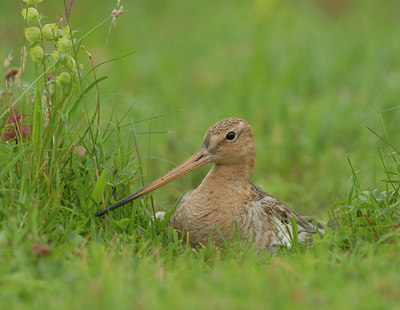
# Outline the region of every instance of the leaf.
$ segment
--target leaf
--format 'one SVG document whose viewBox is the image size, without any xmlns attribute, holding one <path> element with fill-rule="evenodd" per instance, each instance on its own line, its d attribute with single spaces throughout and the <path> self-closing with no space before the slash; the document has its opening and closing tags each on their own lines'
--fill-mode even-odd
<svg viewBox="0 0 400 310">
<path fill-rule="evenodd" d="M 119 220 L 115 220 L 114 222 L 117 227 L 118 228 L 120 232 L 124 232 L 128 226 L 129 222 L 130 224 L 131 219 L 127 218 L 126 218 Z"/>
<path fill-rule="evenodd" d="M 109 173 L 110 172 L 106 169 L 103 169 L 103 170 L 94 188 L 92 193 L 92 197 L 96 202 L 97 204 L 100 203 L 102 194 L 103 194 L 106 183 Z"/>
</svg>

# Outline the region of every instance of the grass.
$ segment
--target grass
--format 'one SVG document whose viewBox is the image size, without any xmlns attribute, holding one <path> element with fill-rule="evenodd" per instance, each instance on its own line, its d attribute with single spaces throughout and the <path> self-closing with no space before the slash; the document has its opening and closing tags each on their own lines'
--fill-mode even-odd
<svg viewBox="0 0 400 310">
<path fill-rule="evenodd" d="M 396 308 L 400 300 L 399 219 L 399 138 L 397 132 L 399 77 L 398 2 L 389 0 L 384 7 L 372 1 L 342 3 L 334 1 L 287 4 L 276 1 L 187 3 L 174 0 L 157 5 L 142 0 L 124 4 L 128 12 L 117 18 L 117 29 L 111 28 L 110 7 L 90 1 L 74 3 L 68 22 L 74 32 L 65 29 L 53 40 L 30 43 L 23 37 L 23 27 L 39 27 L 55 22 L 55 12 L 62 16 L 62 2 L 46 1 L 37 8 L 43 14 L 39 24 L 25 25 L 20 12 L 24 2 L 1 3 L 0 56 L 4 60 L 12 49 L 14 58 L 9 68 L 19 66 L 21 42 L 28 50 L 39 45 L 49 54 L 44 62 L 34 63 L 28 54 L 22 76 L 7 85 L 3 82 L 0 128 L 0 270 L 0 296 L 2 308 L 44 308 L 216 308 L 350 308 L 381 309 Z M 337 231 L 329 231 L 323 240 L 316 238 L 312 246 L 294 245 L 292 249 L 280 249 L 273 257 L 244 243 L 233 243 L 223 247 L 188 248 L 170 228 L 164 232 L 161 222 L 153 223 L 153 210 L 172 208 L 174 197 L 198 184 L 206 170 L 201 170 L 158 191 L 153 195 L 100 219 L 94 217 L 100 203 L 107 205 L 114 201 L 113 194 L 122 197 L 166 171 L 197 149 L 208 126 L 227 115 L 249 119 L 256 133 L 258 161 L 253 181 L 303 214 L 319 214 L 324 220 L 333 219 L 338 223 Z M 14 128 L 27 133 L 27 137 L 5 142 L 5 132 Z M 11 105 L 23 116 L 21 123 L 9 122 Z M 64 36 L 71 46 L 63 49 L 58 40 Z M 54 50 L 60 51 L 58 59 L 50 55 Z M 96 67 L 105 60 L 121 58 Z M 65 72 L 71 79 L 60 81 Z"/>
</svg>

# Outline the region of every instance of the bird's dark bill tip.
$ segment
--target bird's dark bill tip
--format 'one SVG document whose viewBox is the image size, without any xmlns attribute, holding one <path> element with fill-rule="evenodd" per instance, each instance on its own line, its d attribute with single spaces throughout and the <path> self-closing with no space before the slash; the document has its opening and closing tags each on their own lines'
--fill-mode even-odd
<svg viewBox="0 0 400 310">
<path fill-rule="evenodd" d="M 104 209 L 104 210 L 98 212 L 94 215 L 97 217 L 103 216 L 104 214 L 108 213 L 108 209 Z"/>
</svg>

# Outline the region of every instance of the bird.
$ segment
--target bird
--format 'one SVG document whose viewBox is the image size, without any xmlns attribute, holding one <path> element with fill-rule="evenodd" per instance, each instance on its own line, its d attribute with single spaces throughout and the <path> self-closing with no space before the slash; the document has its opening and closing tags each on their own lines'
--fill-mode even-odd
<svg viewBox="0 0 400 310">
<path fill-rule="evenodd" d="M 256 149 L 252 127 L 245 119 L 231 117 L 220 120 L 209 128 L 205 135 L 201 148 L 185 161 L 164 175 L 130 195 L 120 200 L 95 215 L 101 216 L 170 182 L 202 166 L 213 163 L 213 165 L 201 183 L 197 188 L 182 195 L 174 213 L 169 217 L 168 224 L 188 238 L 192 246 L 207 244 L 211 240 L 216 246 L 222 246 L 228 241 L 236 239 L 239 233 L 240 238 L 255 243 L 257 248 L 269 250 L 272 254 L 277 246 L 290 246 L 296 229 L 298 242 L 305 242 L 316 233 L 324 233 L 318 222 L 318 227 L 272 196 L 250 181 L 256 162 Z M 165 212 L 157 212 L 157 218 L 163 218 Z"/>
</svg>

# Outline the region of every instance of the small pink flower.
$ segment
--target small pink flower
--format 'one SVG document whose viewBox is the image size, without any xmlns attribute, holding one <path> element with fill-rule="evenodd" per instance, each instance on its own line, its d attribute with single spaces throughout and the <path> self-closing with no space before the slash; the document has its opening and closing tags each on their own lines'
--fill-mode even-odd
<svg viewBox="0 0 400 310">
<path fill-rule="evenodd" d="M 123 6 L 121 6 L 118 10 L 116 9 L 113 10 L 111 14 L 112 18 L 112 22 L 114 26 L 115 29 L 116 26 L 116 18 L 125 13 L 126 11 L 127 13 L 127 10 L 123 10 Z"/>
<path fill-rule="evenodd" d="M 32 130 L 32 126 L 22 125 L 22 119 L 27 115 L 19 115 L 16 109 L 12 108 L 10 113 L 3 118 L 7 119 L 7 123 L 3 131 L 0 131 L 0 136 L 2 141 L 5 142 L 15 140 L 16 143 L 18 143 L 18 135 L 29 140 L 31 138 Z"/>
</svg>

